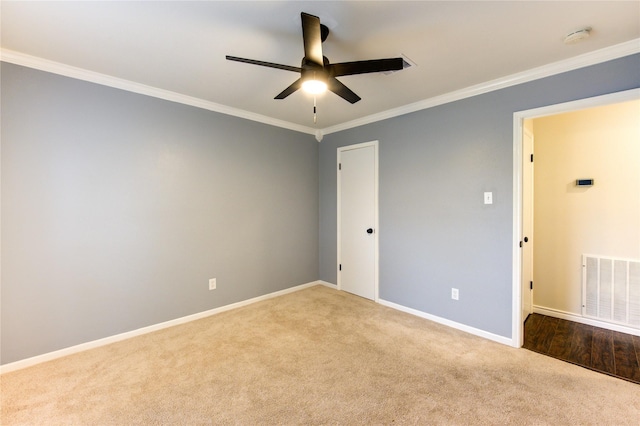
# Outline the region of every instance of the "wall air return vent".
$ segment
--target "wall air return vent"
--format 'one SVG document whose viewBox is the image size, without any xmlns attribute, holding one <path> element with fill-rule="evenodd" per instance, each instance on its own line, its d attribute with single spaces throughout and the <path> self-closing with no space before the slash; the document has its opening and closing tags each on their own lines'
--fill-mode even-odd
<svg viewBox="0 0 640 426">
<path fill-rule="evenodd" d="M 582 315 L 586 317 L 640 329 L 640 260 L 634 260 L 588 255 L 583 255 L 582 267 L 583 275 Z"/>
</svg>

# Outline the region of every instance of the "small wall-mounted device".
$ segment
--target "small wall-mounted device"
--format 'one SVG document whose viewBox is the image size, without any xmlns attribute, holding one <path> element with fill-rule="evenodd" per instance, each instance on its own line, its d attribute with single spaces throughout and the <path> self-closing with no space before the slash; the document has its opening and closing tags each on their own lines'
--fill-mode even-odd
<svg viewBox="0 0 640 426">
<path fill-rule="evenodd" d="M 594 184 L 594 180 L 592 179 L 577 179 L 576 182 L 576 186 L 593 186 Z"/>
</svg>

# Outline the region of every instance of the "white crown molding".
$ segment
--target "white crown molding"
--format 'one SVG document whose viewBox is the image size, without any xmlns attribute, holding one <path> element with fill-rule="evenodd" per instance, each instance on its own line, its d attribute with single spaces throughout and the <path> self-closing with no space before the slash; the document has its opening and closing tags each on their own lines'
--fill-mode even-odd
<svg viewBox="0 0 640 426">
<path fill-rule="evenodd" d="M 638 53 L 640 52 L 640 38 L 584 54 L 565 60 L 556 62 L 504 77 L 417 102 L 333 126 L 322 129 L 322 134 L 325 135 L 353 128 L 448 103 L 486 93 L 562 73 L 589 66 Z"/>
<path fill-rule="evenodd" d="M 317 129 L 281 120 L 170 91 L 149 86 L 48 60 L 6 49 L 0 49 L 0 60 L 6 62 L 120 89 L 233 116 L 312 135 L 320 142 L 325 135 L 380 121 L 463 99 L 581 68 L 634 54 L 640 53 L 640 38 L 629 41 L 529 70 L 486 82 L 403 106 L 322 129 Z"/>
<path fill-rule="evenodd" d="M 281 120 L 201 99 L 119 78 L 33 56 L 2 48 L 0 52 L 0 61 L 6 62 L 60 75 L 136 93 L 212 111 L 291 130 L 313 135 L 317 135 L 317 129 Z"/>
</svg>

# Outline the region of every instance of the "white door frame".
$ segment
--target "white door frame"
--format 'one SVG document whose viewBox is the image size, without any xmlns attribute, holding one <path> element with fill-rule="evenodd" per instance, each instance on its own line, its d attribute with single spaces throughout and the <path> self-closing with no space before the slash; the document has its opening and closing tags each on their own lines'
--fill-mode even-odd
<svg viewBox="0 0 640 426">
<path fill-rule="evenodd" d="M 522 188 L 523 196 L 529 198 L 530 202 L 528 203 L 529 211 L 525 211 L 525 198 L 522 199 L 522 225 L 523 229 L 522 233 L 523 237 L 528 237 L 529 241 L 524 243 L 521 250 L 521 272 L 528 266 L 529 270 L 529 276 L 524 278 L 521 282 L 521 291 L 523 291 L 521 298 L 522 302 L 528 299 L 527 304 L 529 308 L 527 313 L 524 311 L 521 303 L 522 318 L 523 322 L 530 313 L 533 313 L 533 291 L 529 283 L 534 282 L 533 271 L 533 249 L 535 244 L 533 223 L 534 219 L 533 208 L 534 210 L 534 177 L 533 162 L 534 148 L 534 134 L 529 129 L 523 128 L 522 145 L 524 148 L 524 140 L 526 135 L 532 140 L 529 152 L 523 152 L 522 162 L 523 172 Z M 526 167 L 531 167 L 529 181 L 525 182 L 524 178 Z M 528 216 L 528 225 L 523 219 Z M 529 187 L 525 191 L 525 185 Z"/>
<path fill-rule="evenodd" d="M 374 301 L 379 302 L 379 235 L 380 233 L 379 220 L 378 173 L 379 154 L 378 141 L 374 141 L 339 147 L 337 150 L 337 165 L 340 165 L 341 156 L 341 152 L 361 148 L 370 147 L 374 147 L 374 211 L 374 231 L 373 235 L 374 239 Z M 336 167 L 337 179 L 337 262 L 336 266 L 337 278 L 337 289 L 342 291 L 341 276 L 339 268 L 341 260 L 341 216 L 340 214 L 341 210 L 340 171 L 338 166 Z"/>
<path fill-rule="evenodd" d="M 522 312 L 521 306 L 522 300 L 521 281 L 522 275 L 521 252 L 519 245 L 523 238 L 522 231 L 522 147 L 523 123 L 524 119 L 536 118 L 605 105 L 640 99 L 640 88 L 625 91 L 548 106 L 523 111 L 515 112 L 513 117 L 513 231 L 514 241 L 512 255 L 512 337 L 511 341 L 513 347 L 522 347 L 524 336 Z"/>
</svg>

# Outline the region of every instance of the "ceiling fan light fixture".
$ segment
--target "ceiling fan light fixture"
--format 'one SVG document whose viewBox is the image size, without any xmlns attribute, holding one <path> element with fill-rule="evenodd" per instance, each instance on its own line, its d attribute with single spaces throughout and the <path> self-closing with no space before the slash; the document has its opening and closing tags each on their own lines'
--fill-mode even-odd
<svg viewBox="0 0 640 426">
<path fill-rule="evenodd" d="M 310 94 L 319 94 L 324 93 L 327 89 L 327 83 L 321 80 L 315 79 L 307 79 L 302 84 L 302 89 L 306 92 Z"/>
</svg>

